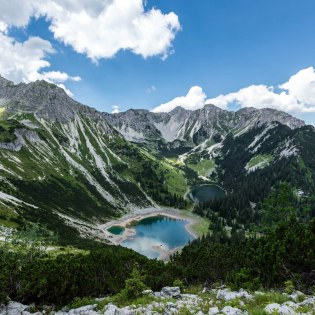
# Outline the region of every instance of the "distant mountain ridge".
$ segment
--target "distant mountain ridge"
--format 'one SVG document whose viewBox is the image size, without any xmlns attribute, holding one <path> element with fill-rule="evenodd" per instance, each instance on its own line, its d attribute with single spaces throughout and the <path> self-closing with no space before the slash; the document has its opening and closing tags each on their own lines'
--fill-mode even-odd
<svg viewBox="0 0 315 315">
<path fill-rule="evenodd" d="M 168 113 L 155 113 L 141 109 L 139 110 L 131 109 L 121 113 L 113 114 L 104 114 L 106 118 L 114 128 L 122 134 L 127 140 L 137 142 L 158 142 L 163 143 L 166 147 L 175 148 L 180 145 L 192 148 L 211 138 L 216 138 L 224 137 L 230 132 L 236 135 L 241 133 L 255 126 L 260 126 L 267 123 L 278 122 L 289 127 L 289 128 L 294 129 L 304 126 L 305 122 L 286 113 L 272 109 L 243 108 L 236 112 L 223 110 L 213 105 L 205 105 L 202 109 L 194 110 L 187 110 L 181 107 L 178 107 Z"/>
</svg>

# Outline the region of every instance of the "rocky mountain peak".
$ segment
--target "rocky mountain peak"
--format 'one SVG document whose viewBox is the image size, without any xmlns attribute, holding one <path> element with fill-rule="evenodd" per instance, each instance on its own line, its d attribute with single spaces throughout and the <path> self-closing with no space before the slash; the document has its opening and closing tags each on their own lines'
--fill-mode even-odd
<svg viewBox="0 0 315 315">
<path fill-rule="evenodd" d="M 78 103 L 76 102 L 67 95 L 64 90 L 53 84 L 48 83 L 44 81 L 37 81 L 26 85 L 18 85 L 13 99 L 18 101 L 18 110 L 23 110 L 36 113 L 38 117 L 44 118 L 48 120 L 56 120 L 63 122 L 73 119 L 78 109 Z"/>
<path fill-rule="evenodd" d="M 206 104 L 201 110 L 201 111 L 210 112 L 223 112 L 224 110 L 212 104 Z"/>
<path fill-rule="evenodd" d="M 178 106 L 176 107 L 171 111 L 168 113 L 171 115 L 175 115 L 182 114 L 188 112 L 189 112 L 191 111 L 184 108 L 182 106 Z"/>
<path fill-rule="evenodd" d="M 6 79 L 0 75 L 0 95 L 1 103 L 2 105 L 3 101 L 7 99 L 7 96 L 9 89 L 10 91 L 13 86 L 14 88 L 14 83 Z"/>
<path fill-rule="evenodd" d="M 18 112 L 33 113 L 39 117 L 51 121 L 66 122 L 74 118 L 75 114 L 78 112 L 79 108 L 83 106 L 67 95 L 63 89 L 55 85 L 42 80 L 40 80 L 26 84 L 22 83 L 15 85 L 11 82 L 1 77 L 0 80 L 0 98 L 5 100 L 4 105 L 9 112 L 14 113 Z"/>
<path fill-rule="evenodd" d="M 11 85 L 15 84 L 11 81 L 6 79 L 0 75 L 0 88 L 2 87 L 6 87 L 10 85 Z"/>
<path fill-rule="evenodd" d="M 254 113 L 259 111 L 260 110 L 254 107 L 245 107 L 238 110 L 239 113 L 249 113 L 247 114 L 251 113 Z"/>
<path fill-rule="evenodd" d="M 258 109 L 251 107 L 247 107 L 239 110 L 237 113 L 249 117 L 257 117 L 257 119 L 263 123 L 270 123 L 275 121 L 287 126 L 292 129 L 300 128 L 301 127 L 305 125 L 304 121 L 293 116 L 285 112 L 270 108 L 266 108 Z"/>
</svg>

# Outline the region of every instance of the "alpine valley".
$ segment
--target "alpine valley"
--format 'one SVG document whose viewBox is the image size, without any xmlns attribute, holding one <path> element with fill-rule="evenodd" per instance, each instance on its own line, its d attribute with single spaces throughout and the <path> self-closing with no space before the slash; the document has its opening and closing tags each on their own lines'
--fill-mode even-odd
<svg viewBox="0 0 315 315">
<path fill-rule="evenodd" d="M 315 141 L 315 129 L 311 126 L 305 126 L 304 122 L 285 113 L 270 109 L 245 108 L 235 112 L 226 111 L 212 105 L 207 105 L 200 110 L 190 111 L 178 107 L 169 113 L 155 113 L 144 110 L 131 109 L 124 113 L 114 114 L 101 113 L 71 99 L 61 88 L 43 81 L 16 85 L 1 77 L 0 82 L 1 118 L 0 125 L 1 223 L 17 225 L 24 220 L 46 224 L 50 229 L 58 232 L 62 239 L 65 232 L 67 242 L 80 236 L 95 238 L 98 224 L 136 209 L 159 205 L 183 208 L 191 206 L 190 201 L 184 198 L 190 186 L 210 182 L 219 183 L 228 193 L 216 207 L 217 215 L 228 221 L 235 220 L 247 225 L 252 224 L 256 217 L 255 204 L 263 200 L 280 181 L 290 182 L 295 190 L 305 196 L 314 195 L 315 189 Z M 314 216 L 313 208 L 306 216 Z"/>
<path fill-rule="evenodd" d="M 210 284 L 223 281 L 236 289 L 242 287 L 251 290 L 270 287 L 296 289 L 312 292 L 315 285 L 315 128 L 286 113 L 271 109 L 244 108 L 235 112 L 223 110 L 210 104 L 193 111 L 178 107 L 168 113 L 156 113 L 141 109 L 114 114 L 103 113 L 73 100 L 58 86 L 43 81 L 15 84 L 0 76 L 0 243 L 7 237 L 12 240 L 8 247 L 0 250 L 0 268 L 0 302 L 10 299 L 27 303 L 56 303 L 61 306 L 77 298 L 94 297 L 121 292 L 116 298 L 127 299 L 121 305 L 130 303 L 147 287 L 157 291 L 166 285 L 187 286 L 205 284 L 207 291 Z M 199 222 L 192 232 L 195 239 L 179 251 L 173 251 L 168 263 L 149 259 L 129 249 L 114 245 L 103 229 L 108 223 L 143 212 L 160 210 L 167 214 L 193 218 Z M 43 243 L 37 248 L 35 241 L 22 242 L 26 234 L 37 237 L 39 229 L 47 236 L 53 234 L 59 237 L 52 243 L 46 243 L 56 252 L 42 251 Z M 205 186 L 216 187 L 221 193 L 220 197 L 201 200 L 194 198 L 193 191 Z M 23 245 L 31 247 L 28 252 Z M 134 286 L 128 292 L 128 285 Z M 34 256 L 35 246 L 38 250 Z"/>
</svg>

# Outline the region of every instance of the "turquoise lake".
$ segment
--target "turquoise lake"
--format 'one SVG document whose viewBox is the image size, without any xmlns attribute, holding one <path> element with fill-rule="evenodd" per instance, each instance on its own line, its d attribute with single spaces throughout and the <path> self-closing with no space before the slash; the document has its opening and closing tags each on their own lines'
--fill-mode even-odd
<svg viewBox="0 0 315 315">
<path fill-rule="evenodd" d="M 164 216 L 156 216 L 152 217 L 148 217 L 136 222 L 132 227 L 136 230 L 136 235 L 132 236 L 120 244 L 125 247 L 130 248 L 150 258 L 159 258 L 160 252 L 153 247 L 162 245 L 164 249 L 169 250 L 188 244 L 188 242 L 195 238 L 186 230 L 185 225 L 189 222 L 185 220 L 175 219 Z"/>
<path fill-rule="evenodd" d="M 221 198 L 225 196 L 225 191 L 221 188 L 218 186 L 208 184 L 210 185 L 206 185 L 196 186 L 192 188 L 190 194 L 190 198 L 195 202 L 205 202 L 216 199 Z"/>
</svg>

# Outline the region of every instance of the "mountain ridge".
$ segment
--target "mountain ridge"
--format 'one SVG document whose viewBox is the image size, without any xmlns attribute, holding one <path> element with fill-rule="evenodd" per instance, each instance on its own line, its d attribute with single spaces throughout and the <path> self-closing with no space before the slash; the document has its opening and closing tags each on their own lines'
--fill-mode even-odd
<svg viewBox="0 0 315 315">
<path fill-rule="evenodd" d="M 187 147 L 192 148 L 200 144 L 207 139 L 217 136 L 225 136 L 230 132 L 235 134 L 245 128 L 249 129 L 256 123 L 262 124 L 277 121 L 293 129 L 304 126 L 305 122 L 286 113 L 272 109 L 243 108 L 236 112 L 223 110 L 213 105 L 206 104 L 203 108 L 195 110 L 187 110 L 179 106 L 168 113 L 154 113 L 147 110 L 139 110 L 131 109 L 121 113 L 111 114 L 104 114 L 110 124 L 126 138 L 130 141 L 139 142 L 156 142 L 161 141 L 165 147 L 177 147 L 179 141 Z"/>
</svg>

